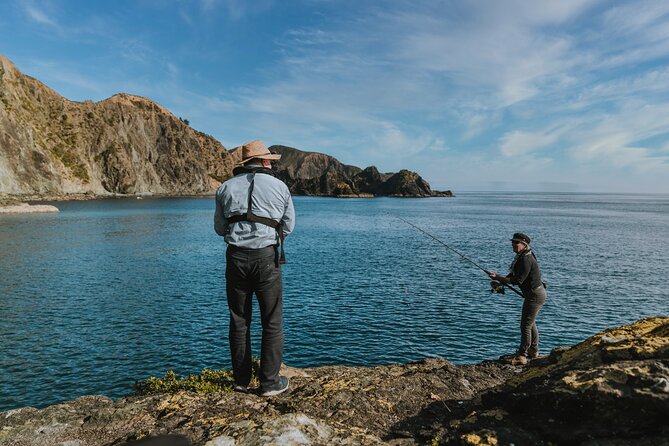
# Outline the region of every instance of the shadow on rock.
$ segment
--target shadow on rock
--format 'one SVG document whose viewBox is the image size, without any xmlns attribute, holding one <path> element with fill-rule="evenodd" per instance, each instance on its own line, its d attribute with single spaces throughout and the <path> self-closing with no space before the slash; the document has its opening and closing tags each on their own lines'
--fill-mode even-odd
<svg viewBox="0 0 669 446">
<path fill-rule="evenodd" d="M 605 331 L 573 347 L 554 350 L 547 361 L 530 366 L 498 388 L 483 394 L 467 416 L 451 421 L 451 428 L 439 438 L 442 444 L 464 444 L 567 445 L 610 445 L 669 444 L 669 318 L 647 318 L 627 326 Z"/>
</svg>

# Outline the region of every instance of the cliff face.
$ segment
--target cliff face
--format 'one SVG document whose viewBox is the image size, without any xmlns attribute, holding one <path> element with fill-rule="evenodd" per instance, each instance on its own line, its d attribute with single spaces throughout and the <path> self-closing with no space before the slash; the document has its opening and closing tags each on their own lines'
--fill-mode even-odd
<svg viewBox="0 0 669 446">
<path fill-rule="evenodd" d="M 451 191 L 443 192 L 432 191 L 428 183 L 417 174 L 404 169 L 398 173 L 380 173 L 376 167 L 370 166 L 363 170 L 358 167 L 343 164 L 333 157 L 320 153 L 303 151 L 285 146 L 275 145 L 269 149 L 276 153 L 280 153 L 282 157 L 276 168 L 277 176 L 287 184 L 292 193 L 302 195 L 347 196 L 392 196 L 415 197 L 452 196 Z"/>
<path fill-rule="evenodd" d="M 410 364 L 373 367 L 323 367 L 311 369 L 286 368 L 281 372 L 291 377 L 291 386 L 286 393 L 270 398 L 262 398 L 253 393 L 223 392 L 200 394 L 185 391 L 123 398 L 115 401 L 99 396 L 89 396 L 42 409 L 24 408 L 0 413 L 0 443 L 20 446 L 68 444 L 87 445 L 117 445 L 161 435 L 161 440 L 145 444 L 176 445 L 350 444 L 374 445 L 381 444 L 404 445 L 431 444 L 466 445 L 646 445 L 667 444 L 669 431 L 669 317 L 642 319 L 631 325 L 605 331 L 573 347 L 556 349 L 546 358 L 534 360 L 526 367 L 516 368 L 498 361 L 456 366 L 443 359 L 432 359 Z"/>
<path fill-rule="evenodd" d="M 120 94 L 99 102 L 75 102 L 67 100 L 38 81 L 21 73 L 8 59 L 0 55 L 0 193 L 50 195 L 83 193 L 96 194 L 122 193 L 197 194 L 212 192 L 219 183 L 214 179 L 225 179 L 231 174 L 233 160 L 223 146 L 213 138 L 194 130 L 163 107 L 145 98 L 124 94 Z"/>
</svg>

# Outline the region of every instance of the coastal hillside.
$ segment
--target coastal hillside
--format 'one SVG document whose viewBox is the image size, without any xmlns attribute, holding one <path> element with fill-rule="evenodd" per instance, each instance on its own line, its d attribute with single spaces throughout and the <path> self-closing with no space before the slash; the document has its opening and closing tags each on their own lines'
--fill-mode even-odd
<svg viewBox="0 0 669 446">
<path fill-rule="evenodd" d="M 67 194 L 90 194 L 97 195 L 150 193 L 174 195 L 208 193 L 214 190 L 219 180 L 227 178 L 231 173 L 233 160 L 223 145 L 214 138 L 193 129 L 187 123 L 159 105 L 143 97 L 125 94 L 118 94 L 98 102 L 87 101 L 79 102 L 67 100 L 37 80 L 22 73 L 6 58 L 0 54 L 0 193 L 51 196 Z"/>
<path fill-rule="evenodd" d="M 26 195 L 38 198 L 60 198 L 75 194 L 102 196 L 121 194 L 150 194 L 173 195 L 212 194 L 220 183 L 231 176 L 232 170 L 240 155 L 237 150 L 228 151 L 214 138 L 191 128 L 186 120 L 177 117 L 157 103 L 137 95 L 119 94 L 98 102 L 77 102 L 66 99 L 37 80 L 20 72 L 8 59 L 0 54 L 0 200 L 15 195 Z M 278 166 L 278 176 L 287 183 L 292 193 L 298 195 L 349 196 L 397 196 L 414 197 L 451 196 L 451 192 L 435 192 L 418 174 L 405 170 L 395 173 L 381 173 L 373 166 L 366 169 L 345 165 L 329 155 L 273 145 L 271 149 L 284 155 Z"/>
<path fill-rule="evenodd" d="M 291 376 L 291 387 L 286 393 L 267 399 L 252 393 L 231 392 L 232 380 L 229 372 L 210 371 L 181 380 L 169 372 L 164 379 L 149 379 L 137 387 L 144 392 L 114 401 L 102 396 L 87 396 L 42 409 L 22 408 L 0 413 L 0 444 L 25 446 L 75 444 L 81 446 L 104 445 L 248 445 L 281 444 L 413 445 L 426 444 L 459 445 L 667 445 L 669 405 L 669 317 L 646 318 L 626 326 L 606 330 L 574 346 L 554 349 L 548 357 L 535 360 L 525 367 L 515 367 L 499 361 L 485 361 L 478 364 L 456 365 L 437 357 L 409 364 L 368 367 L 331 366 L 308 369 L 285 368 L 282 372 Z"/>
</svg>

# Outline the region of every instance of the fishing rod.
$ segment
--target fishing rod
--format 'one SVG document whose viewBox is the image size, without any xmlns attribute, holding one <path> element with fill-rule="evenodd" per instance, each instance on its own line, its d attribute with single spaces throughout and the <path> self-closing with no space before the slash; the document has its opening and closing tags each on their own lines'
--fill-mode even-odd
<svg viewBox="0 0 669 446">
<path fill-rule="evenodd" d="M 463 259 L 467 261 L 478 268 L 488 275 L 490 274 L 490 271 L 481 266 L 477 263 L 461 253 L 433 235 L 412 223 L 405 219 L 396 215 L 395 217 L 419 231 L 431 238 L 440 244 L 458 255 Z M 522 293 L 512 286 L 503 282 L 499 281 L 500 282 L 492 282 L 499 285 L 493 285 L 493 292 L 499 292 L 500 286 L 502 291 L 505 286 L 522 297 Z"/>
</svg>

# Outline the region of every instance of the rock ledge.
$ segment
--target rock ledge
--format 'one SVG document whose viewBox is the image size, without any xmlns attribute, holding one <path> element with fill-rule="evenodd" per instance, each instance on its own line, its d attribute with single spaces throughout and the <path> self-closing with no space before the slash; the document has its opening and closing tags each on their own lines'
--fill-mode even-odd
<svg viewBox="0 0 669 446">
<path fill-rule="evenodd" d="M 272 398 L 262 398 L 253 393 L 198 394 L 185 392 L 144 396 L 131 396 L 114 401 L 103 396 L 87 396 L 42 409 L 23 408 L 0 413 L 0 445 L 98 445 L 145 444 L 176 445 L 347 444 L 371 444 L 538 445 L 642 445 L 669 444 L 669 316 L 643 319 L 627 326 L 607 330 L 573 347 L 555 349 L 548 357 L 533 361 L 525 368 L 516 368 L 498 361 L 456 366 L 443 359 L 433 358 L 410 364 L 372 367 L 322 367 L 310 369 L 284 369 L 291 377 L 290 391 Z"/>
<path fill-rule="evenodd" d="M 57 213 L 60 211 L 57 207 L 50 205 L 33 205 L 26 203 L 19 203 L 19 204 L 3 206 L 0 205 L 0 214 L 8 214 L 31 213 Z"/>
</svg>

